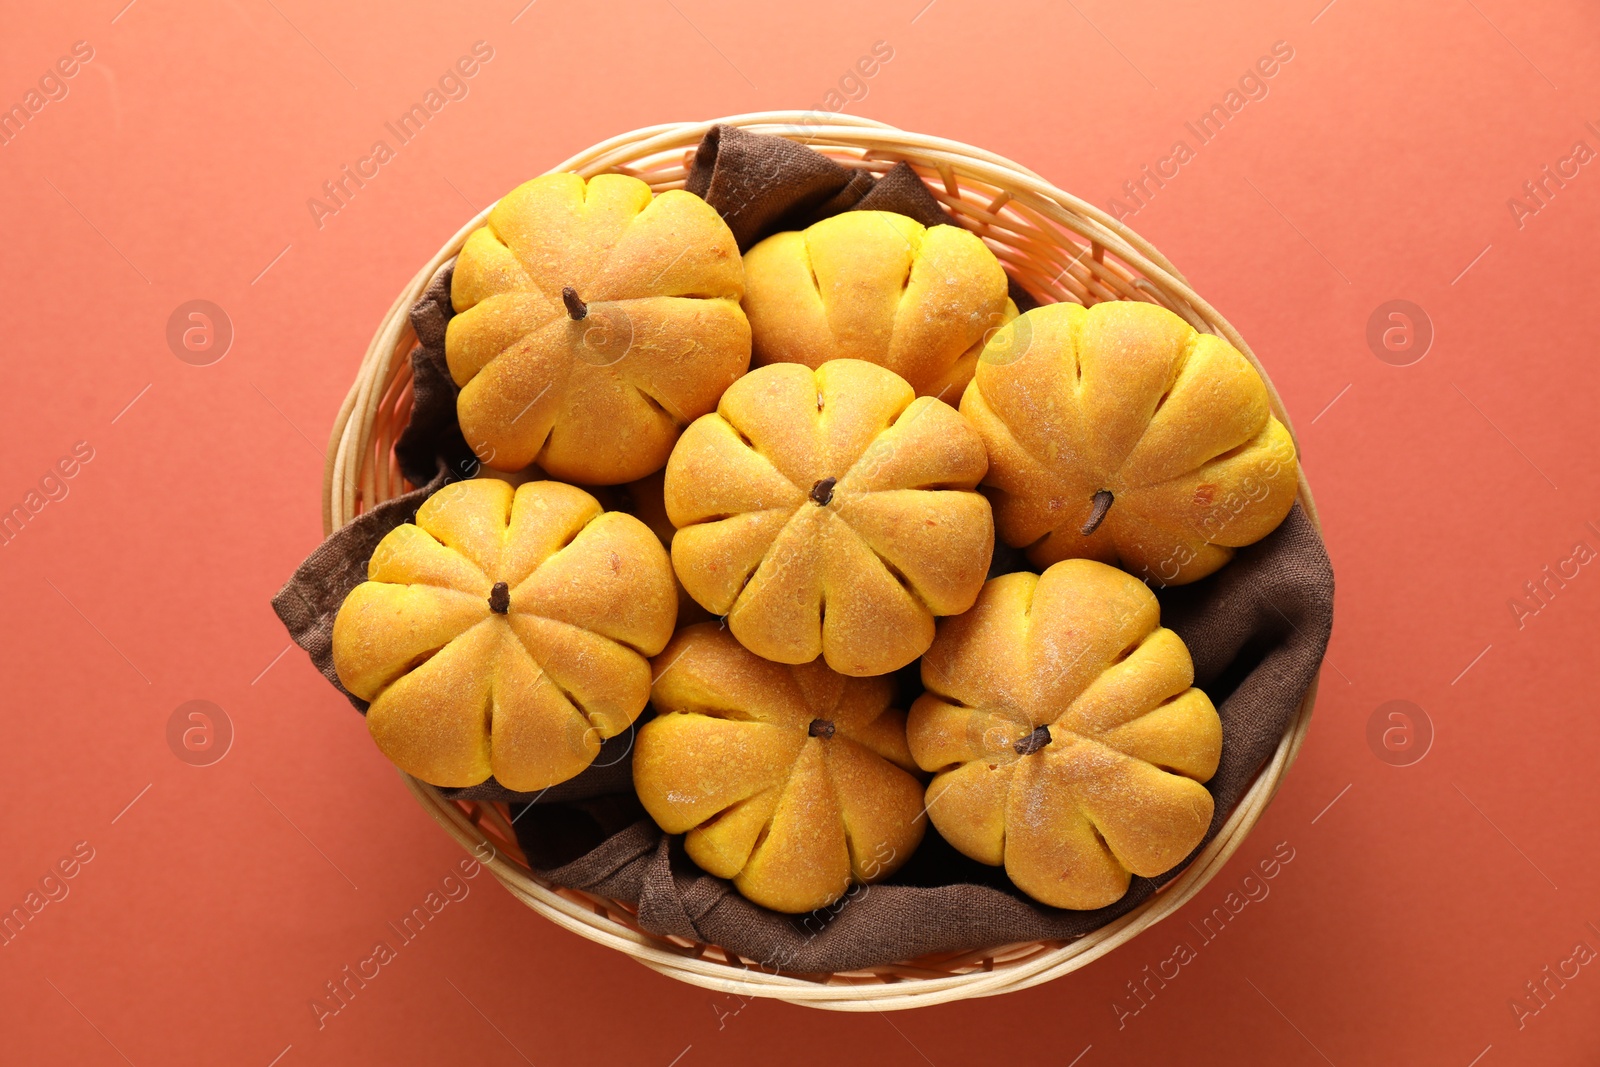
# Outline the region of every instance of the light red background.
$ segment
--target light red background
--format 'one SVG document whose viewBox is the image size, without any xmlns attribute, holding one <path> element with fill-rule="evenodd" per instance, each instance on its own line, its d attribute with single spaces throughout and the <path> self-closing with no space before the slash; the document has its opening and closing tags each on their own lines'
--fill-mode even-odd
<svg viewBox="0 0 1600 1067">
<path fill-rule="evenodd" d="M 1495 0 L 1026 4 L 960 0 L 742 5 L 726 0 L 371 5 L 369 12 L 298 0 L 108 1 L 12 9 L 0 38 L 0 101 L 10 104 L 80 39 L 96 56 L 0 155 L 5 396 L 0 428 L 0 502 L 9 508 L 79 440 L 96 456 L 0 555 L 5 731 L 0 905 L 10 909 L 79 840 L 96 856 L 0 956 L 5 1063 L 611 1063 L 1011 1063 L 1558 1064 L 1591 1063 L 1600 1039 L 1600 967 L 1586 967 L 1520 1028 L 1508 1002 L 1600 925 L 1593 678 L 1600 575 L 1587 566 L 1520 630 L 1507 601 L 1581 540 L 1600 550 L 1595 277 L 1600 170 L 1590 164 L 1519 230 L 1506 201 L 1581 139 L 1600 149 L 1600 18 L 1592 4 Z M 357 716 L 287 641 L 267 601 L 320 536 L 317 494 L 326 434 L 371 333 L 399 288 L 476 207 L 597 140 L 647 124 L 817 103 L 879 39 L 895 50 L 850 112 L 988 147 L 1103 205 L 1280 39 L 1295 50 L 1269 87 L 1132 220 L 1254 344 L 1293 415 L 1340 582 L 1336 626 L 1310 740 L 1270 810 L 1232 863 L 1183 913 L 1081 972 L 1023 994 L 895 1015 L 838 1016 L 763 1001 L 747 1005 L 667 980 L 537 918 L 483 876 L 321 1031 L 307 1002 L 438 884 L 460 855 L 373 749 Z M 496 50 L 471 87 L 319 230 L 305 204 L 478 39 Z M 1296 859 L 1122 1029 L 1111 1005 L 1154 962 L 1280 841 Z M 1420 303 L 1437 329 L 1427 358 L 1407 368 L 1380 363 L 1364 340 L 1369 313 L 1395 297 Z M 207 368 L 180 363 L 164 341 L 172 309 L 195 297 L 220 303 L 237 330 L 231 352 Z M 206 769 L 180 763 L 165 741 L 168 716 L 191 698 L 219 703 L 237 731 L 231 753 Z M 1394 698 L 1420 704 L 1437 733 L 1423 761 L 1397 769 L 1368 748 L 1368 716 Z"/>
</svg>

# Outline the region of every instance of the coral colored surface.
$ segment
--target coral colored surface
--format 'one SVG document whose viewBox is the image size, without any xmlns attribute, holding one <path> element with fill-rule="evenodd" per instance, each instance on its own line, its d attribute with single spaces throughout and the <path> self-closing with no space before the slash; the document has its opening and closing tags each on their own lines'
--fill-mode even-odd
<svg viewBox="0 0 1600 1067">
<path fill-rule="evenodd" d="M 1600 450 L 1594 448 L 1600 211 L 1600 15 L 1592 5 L 1491 0 L 1023 4 L 959 0 L 741 5 L 728 0 L 577 4 L 553 0 L 354 7 L 282 0 L 108 2 L 13 10 L 0 45 L 0 117 L 6 387 L 0 430 L 0 506 L 28 515 L 0 544 L 0 666 L 6 711 L 0 907 L 37 906 L 0 947 L 1 1060 L 9 1064 L 645 1063 L 1098 1064 L 1581 1064 L 1600 1048 L 1600 813 L 1593 673 L 1600 585 Z M 328 429 L 374 327 L 410 275 L 479 205 L 595 141 L 646 124 L 782 107 L 833 107 L 988 147 L 1103 206 L 1114 200 L 1255 346 L 1294 418 L 1340 582 L 1337 623 L 1311 736 L 1269 812 L 1231 864 L 1180 915 L 1079 972 L 1028 993 L 907 1013 L 843 1016 L 720 996 L 669 981 L 533 916 L 483 874 L 403 945 L 388 926 L 439 890 L 462 853 L 409 798 L 351 710 L 286 640 L 268 598 L 321 536 L 317 492 Z M 320 1021 L 310 1002 L 383 939 L 397 945 L 377 976 Z M 440 84 L 439 108 L 404 142 L 389 128 Z M 208 301 L 213 334 L 183 336 L 190 301 Z M 347 166 L 368 175 L 341 204 L 323 193 Z"/>
</svg>

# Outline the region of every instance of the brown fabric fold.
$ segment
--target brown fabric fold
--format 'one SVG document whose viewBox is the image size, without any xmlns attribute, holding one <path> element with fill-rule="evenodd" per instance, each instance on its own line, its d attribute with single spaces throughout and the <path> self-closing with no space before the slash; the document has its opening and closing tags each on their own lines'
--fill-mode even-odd
<svg viewBox="0 0 1600 1067">
<path fill-rule="evenodd" d="M 332 663 L 332 633 L 334 617 L 349 591 L 366 579 L 367 564 L 380 540 L 391 530 L 413 520 L 419 507 L 431 494 L 446 483 L 448 472 L 441 467 L 423 485 L 382 503 L 327 538 L 299 566 L 284 587 L 273 597 L 272 606 L 294 642 L 307 652 L 319 671 L 364 714 L 368 703 L 350 693 L 339 680 Z"/>
<path fill-rule="evenodd" d="M 632 729 L 606 743 L 591 769 L 540 794 L 516 794 L 491 781 L 446 795 L 510 802 L 518 840 L 534 870 L 550 881 L 636 905 L 644 929 L 722 946 L 771 971 L 810 974 L 870 967 L 936 952 L 977 949 L 1026 940 L 1072 940 L 1130 911 L 1182 871 L 1182 866 L 1156 880 L 1135 878 L 1128 894 L 1113 906 L 1091 912 L 1062 911 L 1035 904 L 1012 887 L 1002 872 L 961 856 L 930 827 L 922 847 L 887 883 L 854 890 L 837 904 L 807 916 L 785 916 L 758 907 L 688 861 L 680 838 L 663 834 L 645 815 L 631 789 Z M 1320 665 L 1332 626 L 1333 574 L 1322 540 L 1298 504 L 1280 528 L 1211 577 L 1186 587 L 1158 590 L 1163 622 L 1182 636 L 1194 659 L 1197 683 L 1218 705 L 1224 736 L 1221 764 L 1208 786 L 1216 802 L 1209 843 L 1282 739 Z M 455 420 L 456 389 L 445 362 L 444 335 L 451 311 L 449 267 L 441 271 L 411 313 L 420 342 L 412 354 L 415 408 L 395 450 L 408 482 L 425 485 L 369 511 L 328 539 L 299 567 L 272 604 L 292 636 L 336 687 L 331 658 L 332 619 L 345 595 L 365 577 L 366 561 L 384 533 L 413 517 L 423 499 L 452 478 L 471 476 L 478 468 Z M 931 226 L 951 220 L 909 165 L 899 164 L 878 180 L 786 140 L 718 126 L 701 143 L 685 184 L 720 210 L 744 250 L 765 236 L 853 208 L 898 211 Z M 896 677 L 904 707 L 917 693 L 915 665 Z M 1013 298 L 1024 311 L 1038 302 L 1012 281 Z M 997 551 L 997 562 L 1018 556 Z"/>
<path fill-rule="evenodd" d="M 420 342 L 410 354 L 413 376 L 413 410 L 395 445 L 396 459 L 406 480 L 414 485 L 430 480 L 439 469 L 447 470 L 453 478 L 468 478 L 477 473 L 479 462 L 464 438 L 456 417 L 456 406 L 459 390 L 449 371 L 445 356 L 445 331 L 454 312 L 450 300 L 451 266 L 437 273 L 410 313 L 411 324 Z"/>
</svg>

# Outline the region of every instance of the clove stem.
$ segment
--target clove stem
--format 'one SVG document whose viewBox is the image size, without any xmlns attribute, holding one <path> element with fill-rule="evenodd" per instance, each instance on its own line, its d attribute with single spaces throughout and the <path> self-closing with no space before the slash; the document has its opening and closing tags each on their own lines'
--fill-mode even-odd
<svg viewBox="0 0 1600 1067">
<path fill-rule="evenodd" d="M 1100 490 L 1095 493 L 1093 498 L 1091 515 L 1080 531 L 1082 535 L 1087 536 L 1092 535 L 1101 524 L 1113 502 L 1113 494 L 1107 490 Z"/>
<path fill-rule="evenodd" d="M 569 286 L 562 289 L 562 300 L 571 319 L 575 321 L 581 321 L 586 317 L 588 310 L 586 303 L 580 298 L 574 288 Z"/>
</svg>

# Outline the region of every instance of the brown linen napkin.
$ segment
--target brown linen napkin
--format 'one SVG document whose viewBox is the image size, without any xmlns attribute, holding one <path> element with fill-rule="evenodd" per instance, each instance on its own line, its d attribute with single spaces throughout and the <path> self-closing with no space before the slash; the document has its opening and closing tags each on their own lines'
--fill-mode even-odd
<svg viewBox="0 0 1600 1067">
<path fill-rule="evenodd" d="M 348 692 L 340 682 L 332 664 L 332 634 L 334 618 L 347 593 L 367 578 L 367 565 L 377 545 L 391 529 L 412 521 L 424 500 L 448 481 L 448 472 L 441 464 L 424 484 L 377 506 L 325 539 L 298 568 L 272 601 L 273 608 L 294 642 L 307 651 L 319 671 L 364 714 L 369 703 Z"/>
<path fill-rule="evenodd" d="M 550 881 L 636 905 L 644 929 L 722 946 L 773 972 L 822 973 L 903 961 L 928 953 L 975 949 L 1034 939 L 1071 940 L 1130 911 L 1183 869 L 1154 880 L 1138 878 L 1118 904 L 1090 913 L 1038 906 L 1017 892 L 1002 873 L 959 855 L 930 825 L 922 847 L 888 883 L 854 890 L 839 903 L 808 916 L 786 916 L 757 907 L 686 859 L 680 838 L 665 835 L 645 816 L 631 789 L 631 730 L 606 743 L 591 769 L 541 794 L 514 794 L 492 780 L 473 788 L 443 790 L 447 796 L 509 801 L 519 842 L 535 871 Z M 1164 623 L 1182 636 L 1194 659 L 1197 684 L 1216 702 L 1225 733 L 1221 763 L 1209 786 L 1216 803 L 1209 843 L 1278 744 L 1318 670 L 1332 627 L 1333 576 L 1323 543 L 1298 505 L 1279 529 L 1214 575 L 1193 585 L 1157 591 Z M 410 315 L 420 341 L 413 354 L 414 412 L 395 449 L 408 482 L 426 486 L 373 509 L 330 537 L 301 566 L 272 603 L 292 635 L 335 686 L 330 641 L 333 617 L 347 592 L 365 578 L 365 563 L 384 533 L 411 518 L 423 499 L 451 478 L 472 476 L 478 467 L 455 421 L 456 390 L 445 363 L 444 332 L 451 313 L 448 266 L 433 281 Z M 851 209 L 895 210 L 930 225 L 950 221 L 911 167 L 901 163 L 878 180 L 786 140 L 718 126 L 703 139 L 685 184 L 723 213 L 743 250 L 764 236 Z M 898 675 L 902 708 L 918 693 L 915 665 Z M 1013 298 L 1024 311 L 1038 303 L 1012 281 Z"/>
</svg>

